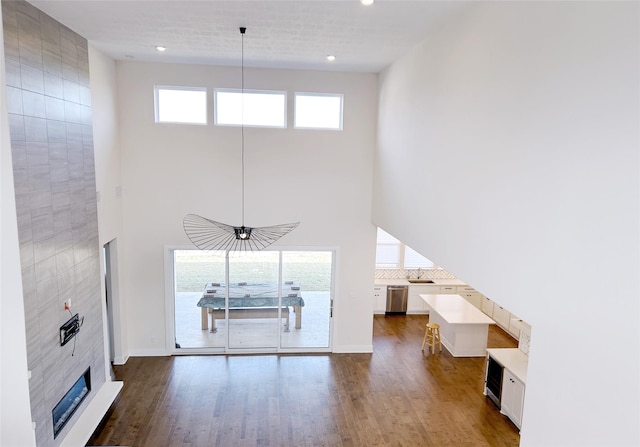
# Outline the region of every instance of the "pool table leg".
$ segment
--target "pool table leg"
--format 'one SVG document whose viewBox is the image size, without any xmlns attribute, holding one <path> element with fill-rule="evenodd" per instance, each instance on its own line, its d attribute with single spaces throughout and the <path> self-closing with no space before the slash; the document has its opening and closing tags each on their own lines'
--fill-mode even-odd
<svg viewBox="0 0 640 447">
<path fill-rule="evenodd" d="M 294 306 L 294 311 L 296 315 L 295 327 L 296 329 L 300 329 L 301 327 L 301 321 L 302 307 L 298 305 L 296 306 Z"/>
<path fill-rule="evenodd" d="M 208 323 L 207 316 L 208 308 L 205 307 L 201 307 L 201 329 L 203 330 L 207 330 L 208 328 Z"/>
</svg>

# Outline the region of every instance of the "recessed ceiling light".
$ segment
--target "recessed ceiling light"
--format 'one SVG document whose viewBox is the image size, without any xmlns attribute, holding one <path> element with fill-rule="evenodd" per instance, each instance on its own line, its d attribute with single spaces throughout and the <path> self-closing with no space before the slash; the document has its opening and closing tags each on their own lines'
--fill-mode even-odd
<svg viewBox="0 0 640 447">
<path fill-rule="evenodd" d="M 336 57 L 333 55 L 329 55 L 326 57 L 327 61 L 331 62 L 335 61 Z"/>
<path fill-rule="evenodd" d="M 367 6 L 372 5 L 374 2 L 374 0 L 361 0 L 361 4 Z"/>
<path fill-rule="evenodd" d="M 166 49 L 166 47 L 162 46 L 156 46 L 156 50 L 160 52 L 164 52 Z"/>
</svg>

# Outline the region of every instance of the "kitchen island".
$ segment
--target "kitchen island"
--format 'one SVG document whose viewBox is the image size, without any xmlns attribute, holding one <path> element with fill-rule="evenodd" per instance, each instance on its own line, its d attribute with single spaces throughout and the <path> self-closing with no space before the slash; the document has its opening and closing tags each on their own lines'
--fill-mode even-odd
<svg viewBox="0 0 640 447">
<path fill-rule="evenodd" d="M 429 308 L 429 322 L 439 324 L 442 343 L 454 357 L 483 357 L 487 355 L 488 326 L 495 323 L 494 321 L 460 295 L 439 295 L 420 295 Z"/>
</svg>

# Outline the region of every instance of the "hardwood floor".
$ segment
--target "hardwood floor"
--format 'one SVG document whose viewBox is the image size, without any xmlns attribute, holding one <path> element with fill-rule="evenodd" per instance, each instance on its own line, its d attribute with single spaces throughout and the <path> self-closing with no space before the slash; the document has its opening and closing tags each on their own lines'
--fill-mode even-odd
<svg viewBox="0 0 640 447">
<path fill-rule="evenodd" d="M 454 358 L 445 350 L 435 355 L 421 353 L 420 348 L 428 315 L 374 317 L 374 354 L 207 356 L 189 356 L 130 358 L 126 365 L 114 367 L 116 378 L 125 382 L 124 389 L 87 445 L 152 446 L 394 446 L 518 446 L 519 432 L 482 393 L 485 360 L 481 358 Z M 491 328 L 488 347 L 515 347 L 518 343 L 500 329 Z"/>
</svg>

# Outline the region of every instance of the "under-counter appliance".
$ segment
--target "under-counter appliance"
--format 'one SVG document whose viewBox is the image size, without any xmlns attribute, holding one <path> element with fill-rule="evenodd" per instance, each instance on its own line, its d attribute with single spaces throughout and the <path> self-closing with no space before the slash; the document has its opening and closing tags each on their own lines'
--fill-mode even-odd
<svg viewBox="0 0 640 447">
<path fill-rule="evenodd" d="M 501 397 L 503 374 L 504 367 L 489 355 L 488 360 L 486 380 L 486 395 L 500 408 L 501 406 Z"/>
<path fill-rule="evenodd" d="M 388 285 L 387 288 L 387 294 L 385 314 L 406 314 L 407 310 L 408 296 L 408 286 L 404 285 Z"/>
</svg>

